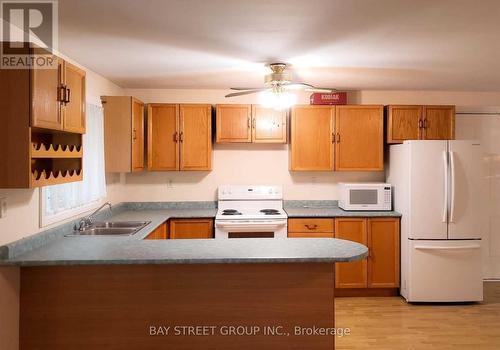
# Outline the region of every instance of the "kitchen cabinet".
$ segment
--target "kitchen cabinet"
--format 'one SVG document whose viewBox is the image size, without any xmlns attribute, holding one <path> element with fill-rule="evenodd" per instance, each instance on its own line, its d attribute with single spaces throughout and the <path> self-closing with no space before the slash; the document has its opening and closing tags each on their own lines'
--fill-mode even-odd
<svg viewBox="0 0 500 350">
<path fill-rule="evenodd" d="M 355 262 L 340 263 L 336 263 L 335 284 L 336 288 L 367 288 L 367 264 L 368 266 L 367 259 L 363 259 Z M 367 220 L 363 218 L 335 218 L 335 238 L 336 238 L 354 241 L 362 244 L 367 245 Z"/>
<path fill-rule="evenodd" d="M 168 232 L 169 228 L 167 222 L 164 222 L 159 226 L 144 239 L 150 240 L 163 239 L 167 239 L 169 238 L 169 234 Z"/>
<path fill-rule="evenodd" d="M 400 238 L 399 219 L 389 218 L 370 218 L 367 222 L 368 235 L 367 244 L 369 248 L 368 267 L 368 282 L 367 284 L 369 288 L 399 288 L 400 262 L 399 256 Z"/>
<path fill-rule="evenodd" d="M 216 142 L 221 143 L 249 143 L 252 141 L 251 122 L 251 105 L 241 104 L 218 104 L 216 107 Z"/>
<path fill-rule="evenodd" d="M 376 217 L 370 218 L 335 218 L 335 238 L 351 240 L 366 245 L 369 251 L 368 257 L 360 261 L 336 264 L 336 288 L 343 289 L 361 289 L 365 288 L 376 289 L 394 289 L 399 287 L 399 281 L 400 261 L 399 257 L 400 245 L 400 218 Z"/>
<path fill-rule="evenodd" d="M 289 218 L 288 221 L 288 238 L 334 238 L 334 219 L 328 218 Z"/>
<path fill-rule="evenodd" d="M 222 105 L 220 104 L 216 106 L 216 142 L 221 143 L 287 143 L 287 124 L 288 110 L 278 111 L 256 105 L 234 105 L 236 104 Z"/>
<path fill-rule="evenodd" d="M 335 171 L 382 171 L 384 168 L 383 153 L 383 139 L 384 135 L 383 118 L 383 106 L 375 105 L 344 105 L 340 106 L 336 106 L 335 119 Z"/>
<path fill-rule="evenodd" d="M 74 67 L 58 57 L 54 56 L 54 67 L 50 68 L 33 67 L 29 69 L 0 69 L 0 109 L 2 113 L 2 128 L 0 128 L 0 158 L 3 164 L 9 164 L 0 168 L 0 188 L 31 188 L 77 181 L 83 179 L 83 155 L 82 134 L 85 130 L 85 88 L 76 95 L 70 95 L 65 84 L 65 67 Z M 27 55 L 41 52 L 47 54 L 43 49 L 30 48 L 25 51 Z M 85 72 L 76 68 L 83 88 L 85 82 Z M 74 122 L 75 110 L 80 111 L 79 120 Z M 74 81 L 70 72 L 71 87 Z M 83 127 L 73 127 L 77 124 Z"/>
<path fill-rule="evenodd" d="M 334 135 L 335 107 L 329 106 L 295 106 L 291 112 L 291 133 L 290 156 L 290 170 L 297 171 L 323 171 L 334 170 Z"/>
<path fill-rule="evenodd" d="M 409 105 L 390 105 L 386 107 L 387 129 L 387 143 L 401 143 L 406 140 L 430 140 L 451 139 L 455 138 L 455 106 L 431 106 Z"/>
<path fill-rule="evenodd" d="M 270 108 L 266 108 L 252 104 L 252 143 L 287 143 L 287 118 L 288 112 L 285 110 L 278 111 Z"/>
<path fill-rule="evenodd" d="M 305 105 L 292 108 L 291 121 L 290 170 L 295 171 L 383 171 L 383 107 L 376 105 L 357 105 L 327 106 Z"/>
<path fill-rule="evenodd" d="M 211 105 L 203 104 L 148 104 L 148 169 L 155 171 L 171 171 L 180 170 L 184 171 L 195 170 L 211 170 L 212 150 L 212 122 Z"/>
<path fill-rule="evenodd" d="M 214 224 L 213 219 L 171 219 L 169 226 L 170 239 L 205 239 L 214 237 Z"/>
<path fill-rule="evenodd" d="M 85 133 L 86 124 L 85 123 L 85 107 L 86 99 L 85 95 L 86 85 L 86 78 L 85 71 L 68 62 L 64 62 L 64 69 L 63 84 L 64 88 L 63 93 L 64 98 L 62 111 L 63 113 L 63 128 L 65 131 L 79 133 Z"/>
<path fill-rule="evenodd" d="M 455 139 L 455 106 L 423 106 L 423 139 L 430 140 Z"/>
<path fill-rule="evenodd" d="M 101 98 L 104 109 L 104 130 L 105 158 L 106 172 L 121 172 L 125 173 L 143 171 L 144 169 L 144 103 L 134 97 L 128 96 L 102 96 Z"/>
</svg>

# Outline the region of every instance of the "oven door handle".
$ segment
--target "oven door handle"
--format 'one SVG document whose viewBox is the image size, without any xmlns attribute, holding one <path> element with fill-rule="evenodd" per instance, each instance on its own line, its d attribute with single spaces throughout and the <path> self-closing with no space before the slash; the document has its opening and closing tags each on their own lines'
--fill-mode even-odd
<svg viewBox="0 0 500 350">
<path fill-rule="evenodd" d="M 238 232 L 272 232 L 286 225 L 288 221 L 284 220 L 280 220 L 278 221 L 247 221 L 243 222 L 241 221 L 216 221 L 215 226 L 220 229 L 225 231 Z"/>
</svg>

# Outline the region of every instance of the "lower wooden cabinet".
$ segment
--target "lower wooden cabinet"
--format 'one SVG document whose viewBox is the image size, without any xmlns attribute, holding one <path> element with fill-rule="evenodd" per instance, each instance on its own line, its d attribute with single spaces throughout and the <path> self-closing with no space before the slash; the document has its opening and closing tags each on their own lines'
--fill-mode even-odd
<svg viewBox="0 0 500 350">
<path fill-rule="evenodd" d="M 163 239 L 168 239 L 169 234 L 168 233 L 169 227 L 168 229 L 168 224 L 166 221 L 159 226 L 144 239 L 146 239 L 150 240 Z"/>
<path fill-rule="evenodd" d="M 171 219 L 169 226 L 170 239 L 191 239 L 214 238 L 214 224 L 213 219 Z"/>
<path fill-rule="evenodd" d="M 288 238 L 334 238 L 334 219 L 330 218 L 292 218 L 288 220 Z"/>
<path fill-rule="evenodd" d="M 399 218 L 335 218 L 335 238 L 351 240 L 366 245 L 369 250 L 369 257 L 360 261 L 344 263 L 336 263 L 336 275 L 335 287 L 340 289 L 379 288 L 399 288 L 399 282 L 400 265 L 399 256 L 400 244 Z"/>
<path fill-rule="evenodd" d="M 335 284 L 336 288 L 367 288 L 367 280 L 368 262 L 366 258 L 362 260 L 345 263 L 336 263 Z M 337 218 L 335 221 L 335 238 L 336 238 L 354 241 L 362 244 L 367 245 L 367 219 L 361 218 Z"/>
</svg>

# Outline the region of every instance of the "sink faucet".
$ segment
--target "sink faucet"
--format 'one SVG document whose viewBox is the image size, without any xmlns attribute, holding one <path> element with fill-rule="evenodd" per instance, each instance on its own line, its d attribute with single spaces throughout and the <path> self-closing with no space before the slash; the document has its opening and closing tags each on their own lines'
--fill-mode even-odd
<svg viewBox="0 0 500 350">
<path fill-rule="evenodd" d="M 110 212 L 112 210 L 112 206 L 110 202 L 106 202 L 97 209 L 94 212 L 87 216 L 83 218 L 79 221 L 78 227 L 77 229 L 75 225 L 75 230 L 78 229 L 78 231 L 83 231 L 83 230 L 91 225 L 93 217 L 102 209 L 106 206 L 110 206 L 109 207 Z"/>
</svg>

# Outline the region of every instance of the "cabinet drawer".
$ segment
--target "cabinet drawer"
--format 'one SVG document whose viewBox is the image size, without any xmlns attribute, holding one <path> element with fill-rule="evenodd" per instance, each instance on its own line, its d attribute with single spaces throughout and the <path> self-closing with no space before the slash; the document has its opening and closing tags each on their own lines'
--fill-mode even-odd
<svg viewBox="0 0 500 350">
<path fill-rule="evenodd" d="M 302 233 L 306 232 L 315 233 L 334 233 L 334 219 L 324 218 L 297 218 L 295 219 L 288 219 L 288 232 Z"/>
<path fill-rule="evenodd" d="M 334 238 L 334 232 L 289 232 L 288 235 L 289 238 Z"/>
</svg>

